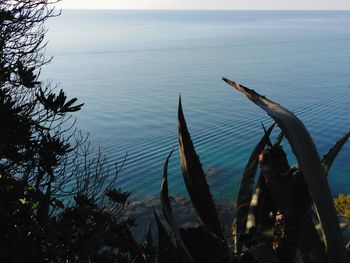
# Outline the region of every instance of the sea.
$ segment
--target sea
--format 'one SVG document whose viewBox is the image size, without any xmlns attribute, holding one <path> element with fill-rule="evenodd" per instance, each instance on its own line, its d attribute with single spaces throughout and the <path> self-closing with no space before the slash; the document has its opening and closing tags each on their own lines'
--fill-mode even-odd
<svg viewBox="0 0 350 263">
<path fill-rule="evenodd" d="M 288 109 L 301 119 L 313 138 L 321 157 L 350 129 L 350 11 L 191 11 L 63 10 L 61 15 L 48 21 L 46 38 L 48 42 L 46 53 L 48 57 L 53 56 L 52 62 L 42 68 L 41 78 L 64 90 L 71 97 L 76 97 L 86 105 L 74 115 L 77 120 L 76 127 L 90 134 L 91 145 L 102 148 L 108 159 L 106 165 L 111 168 L 111 178 L 116 175 L 113 171 L 116 163 L 120 166 L 127 153 L 127 159 L 117 178 L 117 187 L 130 191 L 132 200 L 159 195 L 164 162 L 169 152 L 175 150 L 169 164 L 169 190 L 171 195 L 187 197 L 179 160 L 177 132 L 177 111 L 179 95 L 181 94 L 185 117 L 196 149 L 207 175 L 207 180 L 214 198 L 219 199 L 235 200 L 241 175 L 251 152 L 263 134 L 262 122 L 267 127 L 273 122 L 263 111 L 245 97 L 222 81 L 223 76 L 253 89 Z M 333 194 L 350 193 L 350 141 L 335 160 L 328 179 Z M 285 139 L 283 145 L 291 165 L 297 163 Z M 271 139 L 279 133 L 277 128 Z"/>
</svg>

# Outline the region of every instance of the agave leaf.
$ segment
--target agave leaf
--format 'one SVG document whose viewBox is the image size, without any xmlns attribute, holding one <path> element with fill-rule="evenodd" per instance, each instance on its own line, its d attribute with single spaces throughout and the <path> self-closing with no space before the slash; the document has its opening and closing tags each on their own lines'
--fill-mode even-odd
<svg viewBox="0 0 350 263">
<path fill-rule="evenodd" d="M 327 252 L 331 262 L 347 263 L 348 259 L 344 246 L 344 241 L 339 227 L 339 223 L 329 187 L 325 174 L 325 169 L 321 166 L 321 161 L 313 141 L 311 137 L 301 121 L 293 114 L 281 106 L 250 89 L 224 78 L 225 81 L 239 91 L 243 93 L 252 101 L 268 113 L 277 123 L 286 136 L 297 159 L 308 186 L 317 209 L 322 228 L 323 235 L 325 240 Z"/>
<path fill-rule="evenodd" d="M 299 247 L 300 250 L 304 259 L 304 262 L 313 263 L 326 263 L 328 262 L 326 254 L 324 245 L 320 238 L 320 237 L 314 225 L 310 216 L 308 216 L 305 221 L 302 236 L 300 240 Z"/>
<path fill-rule="evenodd" d="M 146 246 L 148 246 L 153 247 L 153 241 L 151 227 L 151 222 L 149 222 L 146 233 L 146 237 L 145 240 Z"/>
<path fill-rule="evenodd" d="M 249 209 L 249 213 L 247 218 L 246 229 L 247 232 L 250 232 L 256 228 L 263 232 L 267 239 L 267 236 L 272 237 L 271 233 L 273 232 L 274 225 L 274 221 L 273 216 L 276 212 L 276 205 L 272 196 L 268 189 L 267 185 L 263 176 L 260 174 L 255 191 L 252 197 Z"/>
<path fill-rule="evenodd" d="M 153 210 L 158 230 L 158 262 L 161 263 L 176 262 L 176 258 L 178 258 L 178 252 L 176 248 L 173 244 L 170 237 L 165 229 L 158 216 L 154 209 Z"/>
<path fill-rule="evenodd" d="M 265 136 L 267 137 L 266 142 L 266 143 L 269 147 L 273 147 L 273 146 L 270 139 L 270 134 L 267 134 L 267 131 L 263 123 L 261 122 L 262 127 L 264 131 Z M 275 124 L 274 122 L 273 126 Z"/>
<path fill-rule="evenodd" d="M 276 146 L 280 145 L 284 137 L 284 134 L 282 130 L 277 137 L 275 142 L 274 145 Z"/>
<path fill-rule="evenodd" d="M 219 237 L 223 239 L 223 233 L 218 218 L 215 206 L 206 179 L 206 177 L 198 156 L 194 148 L 186 123 L 183 113 L 181 101 L 181 96 L 179 100 L 178 115 L 179 147 L 182 171 L 184 180 L 190 197 L 200 222 L 208 226 L 211 231 Z"/>
<path fill-rule="evenodd" d="M 261 209 L 261 205 L 264 195 L 266 191 L 266 183 L 262 180 L 265 180 L 260 176 L 255 190 L 253 194 L 252 195 L 246 222 L 246 227 L 245 227 L 248 232 L 251 228 L 255 228 L 258 224 L 260 214 L 262 213 L 259 213 Z"/>
<path fill-rule="evenodd" d="M 255 147 L 245 167 L 243 175 L 241 179 L 238 193 L 237 202 L 237 211 L 235 223 L 233 226 L 233 235 L 235 243 L 234 251 L 235 253 L 240 252 L 242 246 L 239 241 L 239 234 L 245 233 L 246 229 L 247 217 L 249 211 L 249 207 L 252 199 L 253 189 L 256 172 L 258 165 L 258 159 L 260 154 L 264 148 L 275 125 L 275 122 L 268 129 Z"/>
<path fill-rule="evenodd" d="M 301 239 L 300 248 L 304 257 L 307 257 L 308 262 L 315 262 L 326 263 L 325 255 L 324 250 L 324 246 L 312 221 L 311 217 L 308 217 L 306 221 L 304 226 L 303 235 Z M 327 175 L 330 169 L 335 158 L 347 141 L 350 135 L 350 132 L 348 132 L 331 148 L 327 154 L 323 156 L 322 163 L 325 168 Z"/>
<path fill-rule="evenodd" d="M 328 171 L 329 171 L 333 163 L 333 162 L 342 148 L 350 137 L 350 131 L 349 131 L 331 148 L 327 154 L 323 156 L 322 162 L 328 176 Z"/>
<path fill-rule="evenodd" d="M 144 243 L 143 254 L 144 258 L 146 262 L 153 262 L 155 261 L 156 253 L 155 249 L 153 245 L 153 241 L 151 229 L 151 222 L 149 222 L 147 229 Z"/>
<path fill-rule="evenodd" d="M 168 163 L 171 156 L 173 152 L 173 149 L 169 154 L 165 162 L 164 167 L 163 177 L 161 185 L 161 192 L 160 196 L 162 209 L 164 216 L 166 220 L 173 232 L 177 243 L 180 248 L 185 254 L 190 262 L 194 262 L 190 254 L 183 241 L 178 227 L 174 219 L 171 209 L 170 202 L 168 194 L 168 186 L 167 177 Z"/>
<path fill-rule="evenodd" d="M 297 251 L 300 246 L 300 241 L 304 234 L 305 221 L 306 221 L 310 207 L 311 200 L 308 188 L 304 178 L 300 172 L 294 178 L 294 182 L 290 184 L 291 192 L 288 197 L 289 197 L 289 202 L 287 211 L 283 215 L 284 219 L 283 234 L 279 240 L 274 240 L 275 244 L 279 244 L 276 247 L 276 252 L 282 262 L 294 262 L 295 258 L 297 254 Z M 322 254 L 321 250 L 319 253 Z"/>
</svg>

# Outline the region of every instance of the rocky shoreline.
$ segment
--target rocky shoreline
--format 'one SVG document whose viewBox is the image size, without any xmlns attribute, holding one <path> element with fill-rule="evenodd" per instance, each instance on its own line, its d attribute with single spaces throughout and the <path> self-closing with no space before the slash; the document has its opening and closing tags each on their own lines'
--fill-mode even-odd
<svg viewBox="0 0 350 263">
<path fill-rule="evenodd" d="M 135 219 L 136 227 L 133 228 L 132 231 L 136 239 L 142 239 L 146 231 L 149 222 L 154 223 L 153 207 L 161 219 L 163 219 L 160 200 L 159 196 L 148 196 L 141 200 L 141 199 L 130 202 L 127 209 L 126 216 Z M 184 196 L 169 196 L 173 213 L 176 221 L 179 227 L 193 227 L 198 225 L 198 220 L 190 199 Z M 217 212 L 227 234 L 231 233 L 230 232 L 231 225 L 235 215 L 235 203 L 231 201 L 222 199 L 218 200 L 215 200 Z"/>
<path fill-rule="evenodd" d="M 136 226 L 132 228 L 132 232 L 136 240 L 141 241 L 144 237 L 149 221 L 151 224 L 153 233 L 156 233 L 154 221 L 153 207 L 162 221 L 163 219 L 161 208 L 161 204 L 159 196 L 148 196 L 144 198 L 132 201 L 129 204 L 125 216 L 135 219 Z M 185 196 L 169 196 L 173 213 L 178 226 L 183 228 L 199 226 L 197 217 L 190 199 Z M 234 219 L 236 211 L 236 206 L 235 202 L 223 199 L 215 200 L 216 208 L 225 231 L 226 236 L 229 237 L 231 232 L 231 225 Z M 350 219 L 343 216 L 339 217 L 340 225 L 346 240 L 350 240 Z"/>
</svg>

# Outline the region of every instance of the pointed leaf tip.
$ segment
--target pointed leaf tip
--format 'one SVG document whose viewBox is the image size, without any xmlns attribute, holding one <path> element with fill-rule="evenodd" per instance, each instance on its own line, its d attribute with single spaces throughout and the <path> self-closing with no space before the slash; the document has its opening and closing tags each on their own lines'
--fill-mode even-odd
<svg viewBox="0 0 350 263">
<path fill-rule="evenodd" d="M 203 170 L 202 165 L 196 152 L 190 136 L 180 102 L 178 112 L 178 127 L 179 149 L 182 172 L 186 187 L 200 222 L 208 226 L 212 232 L 221 238 L 223 238 L 223 234 L 217 215 L 216 209 L 207 183 L 205 174 Z"/>
<path fill-rule="evenodd" d="M 228 83 L 229 81 L 227 78 L 223 77 L 222 76 L 222 80 Z"/>
<path fill-rule="evenodd" d="M 330 149 L 328 153 L 324 155 L 322 159 L 322 163 L 326 171 L 327 176 L 328 174 L 328 173 L 334 161 L 341 150 L 348 140 L 350 136 L 350 131 L 348 131 L 342 138 L 338 140 L 334 146 Z"/>
<path fill-rule="evenodd" d="M 316 206 L 327 246 L 327 250 L 329 257 L 332 262 L 348 262 L 347 254 L 344 248 L 344 241 L 339 226 L 339 222 L 334 205 L 332 197 L 326 177 L 326 170 L 321 166 L 321 161 L 313 141 L 309 133 L 301 121 L 291 112 L 274 102 L 261 95 L 253 90 L 233 82 L 227 82 L 238 90 L 243 93 L 253 102 L 268 113 L 277 123 L 285 135 L 297 159 L 310 191 Z"/>
<path fill-rule="evenodd" d="M 168 155 L 165 162 L 164 167 L 163 176 L 161 184 L 161 201 L 164 215 L 168 222 L 171 212 L 171 208 L 168 193 L 168 187 L 167 178 L 168 172 L 167 174 L 168 167 L 168 163 L 171 156 L 174 150 L 173 148 Z"/>
<path fill-rule="evenodd" d="M 235 82 L 224 77 L 222 78 L 223 80 L 224 81 L 230 85 L 236 88 L 238 88 L 236 86 L 238 85 L 239 87 L 239 84 Z"/>
</svg>

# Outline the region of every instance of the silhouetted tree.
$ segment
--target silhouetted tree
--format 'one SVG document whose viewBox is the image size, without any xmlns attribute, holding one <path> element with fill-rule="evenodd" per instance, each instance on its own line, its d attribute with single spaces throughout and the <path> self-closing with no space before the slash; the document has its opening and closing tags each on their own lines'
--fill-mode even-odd
<svg viewBox="0 0 350 263">
<path fill-rule="evenodd" d="M 46 44 L 44 40 L 46 29 L 44 24 L 46 20 L 60 14 L 50 5 L 58 1 L 36 0 L 2 0 L 0 4 L 0 262 L 107 262 L 124 261 L 132 255 L 130 248 L 137 247 L 130 234 L 129 227 L 133 225 L 133 221 L 125 218 L 124 214 L 129 194 L 113 187 L 117 174 L 109 181 L 109 171 L 105 164 L 105 156 L 99 152 L 95 157 L 91 157 L 91 149 L 86 138 L 76 131 L 75 120 L 71 118 L 71 113 L 79 111 L 83 104 L 77 104 L 77 98 L 68 99 L 64 91 L 60 90 L 57 94 L 50 84 L 39 81 L 41 67 L 51 60 L 46 58 L 44 53 Z"/>
</svg>

